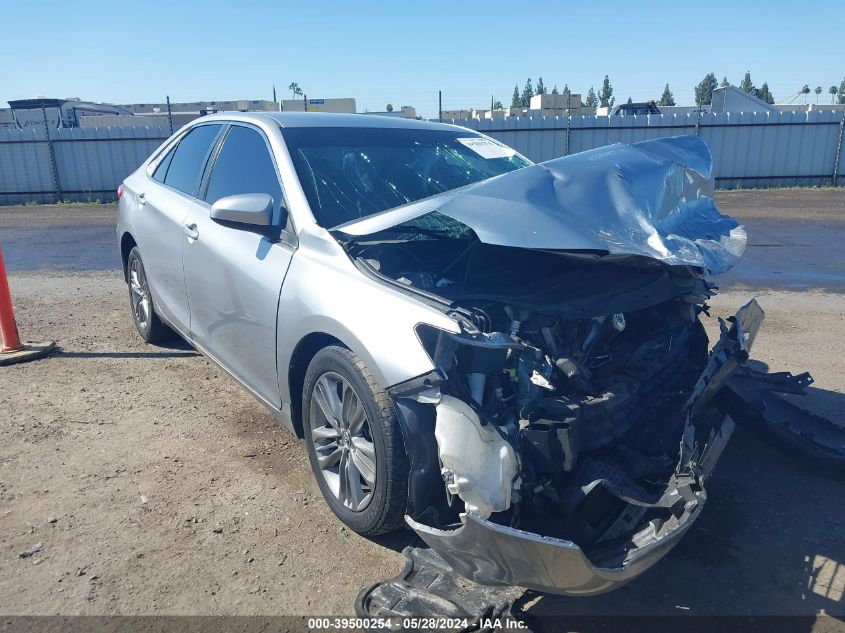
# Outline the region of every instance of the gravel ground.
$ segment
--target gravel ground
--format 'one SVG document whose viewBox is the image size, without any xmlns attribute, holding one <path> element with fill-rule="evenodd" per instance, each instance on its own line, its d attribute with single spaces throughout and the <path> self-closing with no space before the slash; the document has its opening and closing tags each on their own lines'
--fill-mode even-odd
<svg viewBox="0 0 845 633">
<path fill-rule="evenodd" d="M 345 529 L 325 506 L 309 468 L 304 447 L 225 373 L 185 345 L 147 347 L 135 333 L 113 245 L 113 205 L 0 209 L 0 239 L 6 251 L 19 328 L 25 339 L 56 339 L 62 350 L 52 358 L 0 370 L 0 614 L 351 614 L 354 597 L 362 586 L 396 573 L 402 568 L 401 548 L 415 540 L 408 531 L 369 541 Z M 534 614 L 831 614 L 845 617 L 845 482 L 828 480 L 739 430 L 724 455 L 710 487 L 710 502 L 696 527 L 666 559 L 624 589 L 595 598 L 532 597 L 528 609 Z M 721 207 L 747 221 L 752 238 L 748 264 L 741 264 L 724 293 L 715 298 L 709 328 L 755 294 L 768 314 L 754 353 L 774 369 L 811 370 L 817 382 L 807 402 L 840 420 L 845 409 L 845 279 L 840 245 L 845 236 L 845 194 L 841 191 L 795 191 L 720 194 Z M 774 256 L 781 270 L 804 269 L 797 284 L 781 275 L 760 276 L 757 270 Z M 780 240 L 775 248 L 753 238 L 755 225 Z M 39 543 L 42 549 L 28 558 L 18 554 Z"/>
</svg>

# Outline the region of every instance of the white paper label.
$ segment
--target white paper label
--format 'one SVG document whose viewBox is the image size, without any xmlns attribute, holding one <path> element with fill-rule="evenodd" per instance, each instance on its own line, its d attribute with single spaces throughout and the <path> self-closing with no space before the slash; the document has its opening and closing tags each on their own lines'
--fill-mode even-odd
<svg viewBox="0 0 845 633">
<path fill-rule="evenodd" d="M 477 137 L 469 137 L 467 138 L 457 138 L 456 140 L 483 158 L 487 159 L 502 158 L 509 158 L 515 155 L 515 150 L 485 138 Z"/>
</svg>

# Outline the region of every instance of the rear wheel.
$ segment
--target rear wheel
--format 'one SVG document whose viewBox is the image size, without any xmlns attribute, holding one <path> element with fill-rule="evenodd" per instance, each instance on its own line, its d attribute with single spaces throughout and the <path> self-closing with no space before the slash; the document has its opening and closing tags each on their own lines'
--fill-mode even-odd
<svg viewBox="0 0 845 633">
<path fill-rule="evenodd" d="M 337 346 L 330 346 L 318 352 L 309 365 L 303 388 L 303 427 L 310 462 L 321 491 L 333 512 L 350 528 L 364 535 L 374 535 L 391 531 L 402 525 L 407 503 L 408 461 L 401 432 L 391 398 L 376 382 L 362 361 L 350 350 Z"/>
<path fill-rule="evenodd" d="M 135 324 L 139 334 L 147 343 L 154 343 L 168 338 L 172 332 L 159 318 L 155 312 L 147 278 L 140 252 L 137 247 L 133 247 L 129 254 L 127 261 L 127 272 L 130 303 Z"/>
</svg>

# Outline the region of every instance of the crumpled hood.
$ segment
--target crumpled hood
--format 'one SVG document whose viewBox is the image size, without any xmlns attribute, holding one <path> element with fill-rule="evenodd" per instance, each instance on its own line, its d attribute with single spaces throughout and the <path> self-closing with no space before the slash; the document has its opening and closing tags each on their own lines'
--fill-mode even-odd
<svg viewBox="0 0 845 633">
<path fill-rule="evenodd" d="M 636 255 L 657 259 L 668 264 L 701 267 L 716 275 L 730 269 L 743 254 L 747 239 L 744 229 L 733 218 L 720 214 L 713 199 L 712 157 L 706 144 L 695 136 L 678 136 L 635 143 L 611 145 L 533 165 L 479 183 L 336 227 L 337 231 L 353 236 L 369 235 L 436 211 L 469 226 L 483 243 L 520 248 L 597 252 L 615 255 Z"/>
</svg>

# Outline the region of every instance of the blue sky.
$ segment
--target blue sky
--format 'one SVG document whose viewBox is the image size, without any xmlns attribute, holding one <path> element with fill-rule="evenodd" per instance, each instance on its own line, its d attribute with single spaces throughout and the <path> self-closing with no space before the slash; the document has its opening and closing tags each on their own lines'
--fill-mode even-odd
<svg viewBox="0 0 845 633">
<path fill-rule="evenodd" d="M 201 2 L 41 1 L 37 3 L 2 1 L 0 45 L 5 62 L 0 66 L 0 102 L 37 96 L 69 97 L 116 103 L 175 101 L 272 98 L 272 84 L 286 97 L 291 80 L 300 83 L 309 98 L 355 96 L 360 110 L 383 110 L 386 104 L 415 106 L 423 116 L 437 116 L 437 90 L 443 90 L 443 109 L 489 106 L 491 94 L 508 106 L 515 82 L 522 88 L 528 76 L 584 94 L 608 73 L 618 100 L 658 98 L 668 81 L 679 105 L 693 102 L 693 87 L 709 70 L 738 84 L 747 68 L 758 86 L 766 79 L 776 99 L 782 100 L 805 84 L 824 87 L 820 102 L 829 102 L 828 86 L 839 85 L 845 75 L 844 16 L 840 2 L 817 0 L 796 5 L 794 1 L 620 2 L 472 2 L 367 2 L 234 0 Z"/>
</svg>

